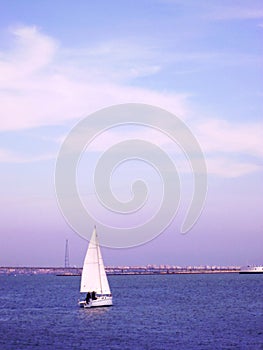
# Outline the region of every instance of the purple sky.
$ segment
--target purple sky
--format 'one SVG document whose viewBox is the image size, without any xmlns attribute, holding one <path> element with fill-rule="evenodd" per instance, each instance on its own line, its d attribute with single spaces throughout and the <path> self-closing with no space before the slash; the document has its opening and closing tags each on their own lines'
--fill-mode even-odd
<svg viewBox="0 0 263 350">
<path fill-rule="evenodd" d="M 178 213 L 169 227 L 153 241 L 131 249 L 103 249 L 105 264 L 111 265 L 169 264 L 174 265 L 241 265 L 262 263 L 263 224 L 262 219 L 263 196 L 262 175 L 262 61 L 262 46 L 263 14 L 261 1 L 235 1 L 232 5 L 227 1 L 150 1 L 141 1 L 135 5 L 133 1 L 102 1 L 97 4 L 84 1 L 61 3 L 48 0 L 36 6 L 34 0 L 22 2 L 2 2 L 0 8 L 0 162 L 1 195 L 0 266 L 64 266 L 65 239 L 69 239 L 70 265 L 81 266 L 88 243 L 73 231 L 67 224 L 57 205 L 54 181 L 56 159 L 62 143 L 75 124 L 90 114 L 108 106 L 123 103 L 144 103 L 160 107 L 174 114 L 186 123 L 199 142 L 207 162 L 208 190 L 204 211 L 193 229 L 184 236 L 179 232 L 193 192 L 192 172 L 186 167 L 184 157 L 179 148 L 161 133 L 143 128 L 112 129 L 98 137 L 86 152 L 78 170 L 79 189 L 85 206 L 93 208 L 94 220 L 110 221 L 117 226 L 121 221 L 130 226 L 135 218 L 112 216 L 95 203 L 91 171 L 99 157 L 107 148 L 118 142 L 135 137 L 153 142 L 167 152 L 178 168 L 182 189 L 182 198 Z M 117 169 L 112 181 L 112 189 L 120 200 L 129 200 L 131 182 L 135 177 L 146 178 L 151 193 L 145 210 L 135 219 L 142 223 L 159 208 L 161 181 L 152 171 L 135 163 L 130 168 L 126 165 Z M 63 13 L 63 20 L 56 19 Z"/>
</svg>

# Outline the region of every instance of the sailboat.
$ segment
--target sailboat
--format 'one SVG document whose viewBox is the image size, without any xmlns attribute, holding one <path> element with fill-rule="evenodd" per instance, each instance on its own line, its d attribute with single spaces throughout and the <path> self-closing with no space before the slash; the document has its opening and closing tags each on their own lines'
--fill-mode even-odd
<svg viewBox="0 0 263 350">
<path fill-rule="evenodd" d="M 99 246 L 97 232 L 95 226 L 87 251 L 85 258 L 83 267 L 81 280 L 80 293 L 86 293 L 85 300 L 79 301 L 79 306 L 83 308 L 99 307 L 112 305 L 112 297 L 111 292 L 105 270 L 100 248 Z"/>
</svg>

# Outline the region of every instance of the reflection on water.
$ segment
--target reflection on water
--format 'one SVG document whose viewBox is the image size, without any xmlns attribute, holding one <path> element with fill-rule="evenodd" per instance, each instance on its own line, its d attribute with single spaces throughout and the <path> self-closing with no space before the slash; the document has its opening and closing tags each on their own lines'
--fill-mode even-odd
<svg viewBox="0 0 263 350">
<path fill-rule="evenodd" d="M 113 306 L 109 307 L 105 307 L 89 308 L 81 308 L 79 307 L 78 313 L 78 317 L 83 320 L 93 320 L 97 318 L 97 317 L 101 318 L 104 315 L 110 312 L 110 310 Z"/>
</svg>

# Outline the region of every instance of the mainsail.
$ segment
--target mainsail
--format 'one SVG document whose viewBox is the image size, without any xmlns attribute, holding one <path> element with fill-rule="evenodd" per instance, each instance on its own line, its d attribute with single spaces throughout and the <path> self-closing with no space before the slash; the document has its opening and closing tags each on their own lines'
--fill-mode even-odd
<svg viewBox="0 0 263 350">
<path fill-rule="evenodd" d="M 95 227 L 89 244 L 89 245 L 84 262 L 81 281 L 81 285 L 80 292 L 86 293 L 94 291 L 98 294 L 107 294 L 107 295 L 111 294 L 107 278 L 105 271 L 103 260 L 101 254 L 100 248 L 98 243 L 98 239 L 96 229 Z"/>
</svg>

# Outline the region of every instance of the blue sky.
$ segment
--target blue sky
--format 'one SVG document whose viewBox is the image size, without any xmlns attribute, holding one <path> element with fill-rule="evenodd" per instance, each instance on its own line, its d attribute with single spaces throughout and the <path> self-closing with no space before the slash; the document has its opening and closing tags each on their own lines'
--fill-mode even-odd
<svg viewBox="0 0 263 350">
<path fill-rule="evenodd" d="M 2 1 L 0 5 L 0 112 L 1 226 L 0 265 L 63 265 L 65 240 L 69 238 L 71 265 L 81 265 L 87 243 L 67 226 L 57 206 L 54 185 L 54 171 L 56 158 L 63 140 L 75 124 L 90 113 L 111 105 L 131 102 L 152 104 L 168 110 L 182 119 L 192 131 L 202 147 L 207 163 L 209 188 L 204 212 L 191 232 L 185 236 L 180 235 L 179 229 L 191 191 L 192 182 L 176 147 L 163 138 L 144 129 L 113 130 L 104 135 L 85 154 L 92 167 L 101 152 L 117 140 L 132 136 L 153 139 L 169 153 L 182 172 L 183 201 L 177 216 L 169 228 L 155 240 L 139 247 L 125 250 L 103 249 L 107 265 L 144 264 L 150 263 L 180 265 L 262 263 L 262 175 L 262 76 L 263 70 L 262 55 L 263 10 L 261 1 L 176 1 L 171 0 L 133 1 L 46 1 L 26 1 Z M 119 172 L 121 180 L 115 180 L 115 190 L 125 197 L 128 169 Z M 81 168 L 84 173 L 80 180 L 88 205 L 94 201 L 92 189 L 85 187 L 85 162 Z M 154 191 L 155 181 L 145 168 L 137 164 L 133 166 L 134 175 L 140 172 L 151 179 Z"/>
</svg>

